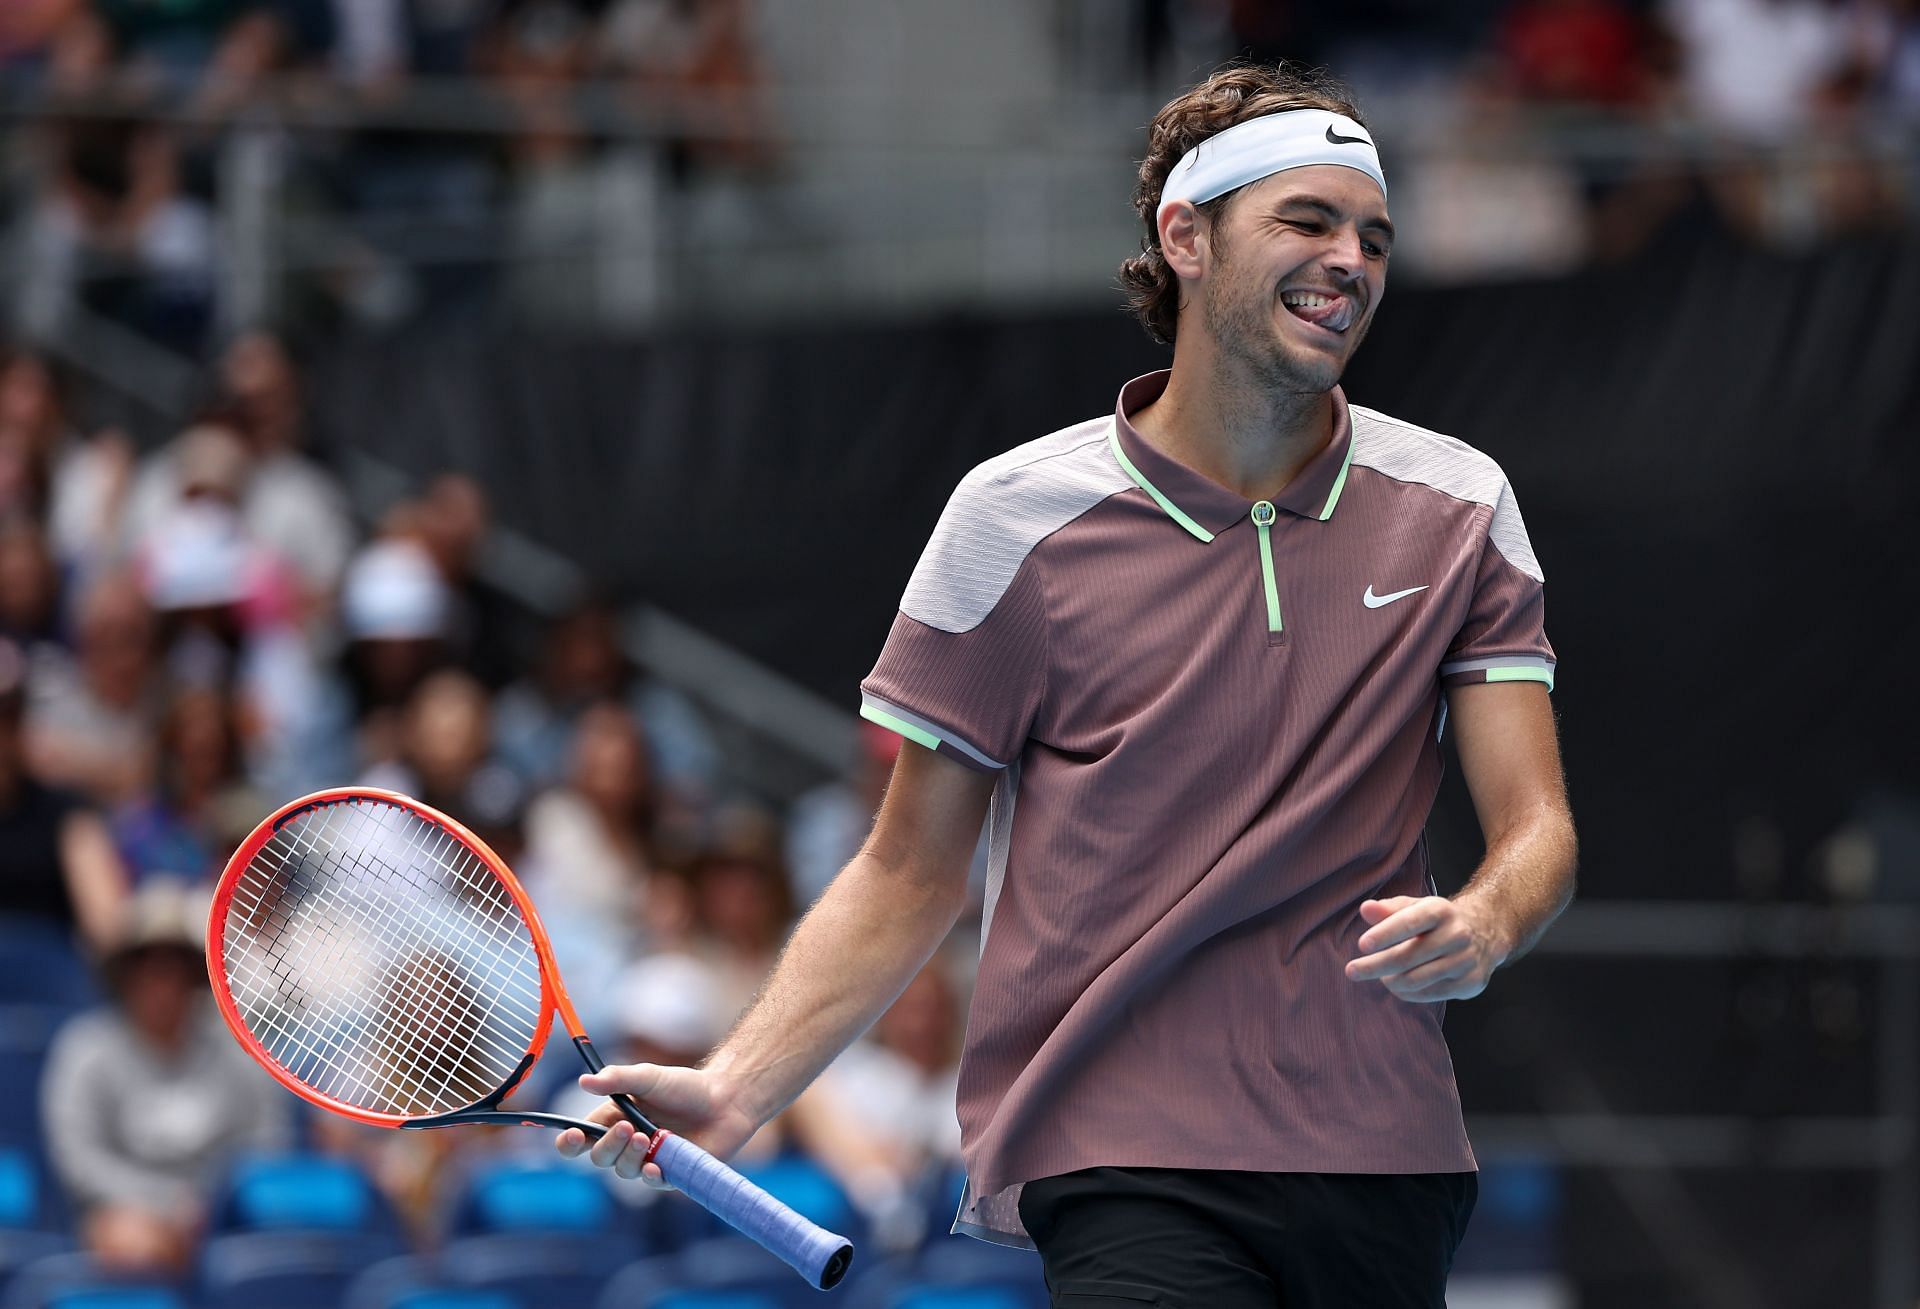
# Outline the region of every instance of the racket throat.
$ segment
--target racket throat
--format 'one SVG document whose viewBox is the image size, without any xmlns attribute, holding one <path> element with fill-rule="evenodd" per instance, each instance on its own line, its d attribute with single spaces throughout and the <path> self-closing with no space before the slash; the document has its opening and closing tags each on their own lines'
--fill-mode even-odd
<svg viewBox="0 0 1920 1309">
<path fill-rule="evenodd" d="M 524 1056 L 506 1081 L 486 1097 L 466 1106 L 436 1115 L 418 1117 L 405 1122 L 402 1127 L 409 1130 L 424 1130 L 483 1121 L 475 1115 L 497 1111 L 504 1100 L 520 1083 L 538 1057 L 537 1052 L 531 1051 Z"/>
<path fill-rule="evenodd" d="M 651 1142 L 645 1161 L 650 1161 L 667 1133 L 652 1122 L 641 1112 L 637 1103 L 624 1093 L 609 1097 L 640 1133 L 649 1137 Z M 572 1039 L 583 1062 L 591 1072 L 599 1073 L 606 1065 L 586 1035 L 575 1035 Z"/>
</svg>

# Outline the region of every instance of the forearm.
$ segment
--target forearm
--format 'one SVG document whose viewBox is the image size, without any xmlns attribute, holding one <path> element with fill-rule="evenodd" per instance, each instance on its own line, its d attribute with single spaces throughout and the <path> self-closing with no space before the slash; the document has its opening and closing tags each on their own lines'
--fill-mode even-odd
<svg viewBox="0 0 1920 1309">
<path fill-rule="evenodd" d="M 1574 892 L 1577 846 L 1572 820 L 1563 808 L 1543 806 L 1506 829 L 1490 842 L 1481 864 L 1454 899 L 1462 905 L 1484 910 L 1500 937 L 1500 963 L 1511 963 L 1528 953 L 1571 900 Z"/>
<path fill-rule="evenodd" d="M 796 929 L 755 1000 L 705 1066 L 727 1082 L 741 1109 L 764 1123 L 786 1106 L 891 1004 L 943 940 L 964 906 L 965 877 L 918 870 L 910 861 L 871 846 L 850 862 Z"/>
</svg>

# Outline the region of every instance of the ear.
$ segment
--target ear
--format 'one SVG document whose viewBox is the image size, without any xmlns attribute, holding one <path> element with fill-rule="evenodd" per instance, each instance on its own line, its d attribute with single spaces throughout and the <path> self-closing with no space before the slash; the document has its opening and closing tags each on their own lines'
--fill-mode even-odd
<svg viewBox="0 0 1920 1309">
<path fill-rule="evenodd" d="M 1193 203 L 1177 200 L 1160 213 L 1157 221 L 1162 254 L 1171 270 L 1182 280 L 1197 280 L 1206 266 L 1208 225 L 1201 217 Z"/>
</svg>

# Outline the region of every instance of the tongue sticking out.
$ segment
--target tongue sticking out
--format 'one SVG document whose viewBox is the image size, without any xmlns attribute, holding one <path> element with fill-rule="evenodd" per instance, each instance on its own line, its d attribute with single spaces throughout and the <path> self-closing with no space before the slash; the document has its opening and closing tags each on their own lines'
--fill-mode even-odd
<svg viewBox="0 0 1920 1309">
<path fill-rule="evenodd" d="M 1286 304 L 1288 311 L 1300 319 L 1335 332 L 1343 332 L 1350 326 L 1353 315 L 1352 300 L 1342 296 L 1318 305 Z"/>
</svg>

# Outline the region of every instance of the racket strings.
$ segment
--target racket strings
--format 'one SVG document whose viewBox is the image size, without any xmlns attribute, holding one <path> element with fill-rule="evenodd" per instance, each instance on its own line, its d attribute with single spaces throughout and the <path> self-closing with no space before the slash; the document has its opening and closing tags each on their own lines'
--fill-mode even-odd
<svg viewBox="0 0 1920 1309">
<path fill-rule="evenodd" d="M 422 988 L 425 976 L 408 985 L 428 942 L 419 930 L 342 930 L 344 911 L 363 915 L 361 904 L 342 905 L 333 890 L 353 882 L 316 880 L 307 857 L 323 844 L 318 834 L 306 834 L 288 843 L 272 866 L 293 877 L 288 889 L 303 909 L 297 920 L 311 932 L 304 941 L 284 930 L 269 950 L 266 979 L 278 984 L 291 1007 L 266 1010 L 263 1016 L 277 1041 L 264 1042 L 297 1076 L 336 1098 L 403 1112 L 428 1109 L 423 1092 L 434 1051 L 444 1047 L 440 1034 L 409 1023 L 428 999 Z M 408 1000 L 382 1025 L 371 1024 L 342 1002 L 350 986 L 359 988 L 374 1014 Z M 387 965 L 374 971 L 364 967 L 367 943 L 384 947 Z M 482 1089 L 467 1077 L 448 1078 L 448 1088 L 463 1099 Z M 258 976 L 242 974 L 243 983 L 264 980 Z M 450 1069 L 459 1070 L 459 1061 L 449 1058 Z"/>
<path fill-rule="evenodd" d="M 462 984 L 458 964 L 445 958 L 446 945 L 433 942 L 421 927 L 426 918 L 419 916 L 406 930 L 395 931 L 390 921 L 374 937 L 385 946 L 389 964 L 376 978 L 356 978 L 357 985 L 373 987 L 371 1007 L 390 1016 L 382 1026 L 369 1030 L 364 1023 L 349 1024 L 359 1036 L 317 1083 L 319 1089 L 351 1101 L 354 1083 L 374 1082 L 373 1089 L 398 1112 L 431 1112 L 447 1100 L 463 1104 L 486 1094 L 516 1062 L 525 1049 L 482 1040 L 488 1029 L 471 1021 L 475 1015 L 472 986 Z M 318 883 L 324 917 L 338 922 L 343 908 L 330 893 L 342 887 L 355 890 L 371 881 L 363 875 L 376 868 L 356 849 L 353 871 L 363 874 L 358 884 L 350 878 L 327 878 Z M 323 928 L 316 935 L 336 948 L 318 962 L 336 968 L 340 961 L 339 942 L 354 935 Z M 476 936 L 470 917 L 452 939 L 469 950 Z M 416 856 L 441 856 L 447 840 L 423 823 L 441 849 L 422 845 Z M 294 842 L 289 853 L 301 857 L 323 842 L 312 838 Z M 445 1074 L 440 1084 L 448 1095 L 421 1095 L 433 1088 L 435 1065 Z M 356 895 L 346 911 L 364 917 L 367 897 Z M 475 1048 L 484 1050 L 493 1066 L 474 1068 Z M 320 1012 L 337 1027 L 339 1008 L 335 1003 Z M 280 865 L 311 873 L 311 863 L 288 864 Z M 430 860 L 447 868 L 444 856 Z M 390 894 L 375 884 L 376 896 Z M 448 921 L 460 927 L 460 917 Z"/>
<path fill-rule="evenodd" d="M 540 1031 L 545 1006 L 531 933 L 507 889 L 481 859 L 453 834 L 401 806 L 363 797 L 322 804 L 293 817 L 262 847 L 235 883 L 225 926 L 225 966 L 229 990 L 242 1021 L 274 1061 L 309 1088 L 354 1107 L 406 1117 L 445 1112 L 483 1099 L 512 1076 Z"/>
</svg>

